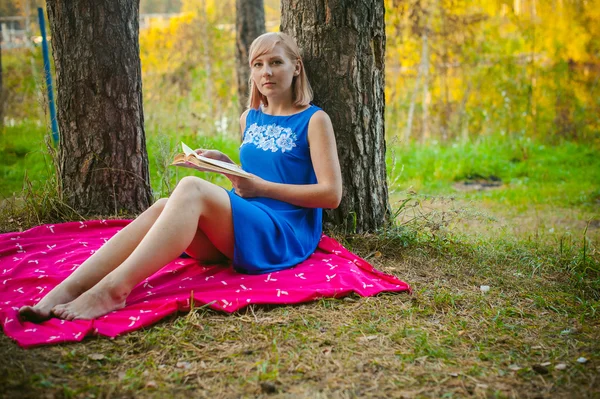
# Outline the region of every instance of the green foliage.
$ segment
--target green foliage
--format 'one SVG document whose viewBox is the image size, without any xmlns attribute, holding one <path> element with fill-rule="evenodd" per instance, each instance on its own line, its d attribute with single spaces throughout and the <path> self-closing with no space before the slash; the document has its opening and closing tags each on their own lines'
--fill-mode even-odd
<svg viewBox="0 0 600 399">
<path fill-rule="evenodd" d="M 161 131 L 147 131 L 147 144 L 148 148 L 151 182 L 154 192 L 155 198 L 166 197 L 172 192 L 178 180 L 185 176 L 196 175 L 214 183 L 226 187 L 231 187 L 229 180 L 219 174 L 200 172 L 190 169 L 174 167 L 170 165 L 175 154 L 182 151 L 180 143 L 183 142 L 193 148 L 217 149 L 228 155 L 234 162 L 239 163 L 238 149 L 240 142 L 225 135 L 200 135 L 191 131 L 181 132 L 165 130 Z"/>
<path fill-rule="evenodd" d="M 45 108 L 43 97 L 44 89 L 41 85 L 43 78 L 43 64 L 41 51 L 38 47 L 33 49 L 14 49 L 10 50 L 2 49 L 2 72 L 4 97 L 5 101 L 4 111 L 7 124 L 20 124 L 22 120 L 26 119 L 31 120 L 43 120 Z"/>
<path fill-rule="evenodd" d="M 24 175 L 28 176 L 33 188 L 37 189 L 49 178 L 54 174 L 54 167 L 50 159 L 44 138 L 45 128 L 37 121 L 26 120 L 18 124 L 5 126 L 0 135 L 0 198 L 5 198 L 21 192 L 24 187 Z"/>
</svg>

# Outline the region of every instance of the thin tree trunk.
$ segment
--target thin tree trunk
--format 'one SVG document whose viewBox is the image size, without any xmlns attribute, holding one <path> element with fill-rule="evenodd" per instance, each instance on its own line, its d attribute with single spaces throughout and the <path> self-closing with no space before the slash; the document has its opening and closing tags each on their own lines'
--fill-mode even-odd
<svg viewBox="0 0 600 399">
<path fill-rule="evenodd" d="M 532 2 L 531 6 L 532 20 L 532 42 L 530 62 L 531 74 L 530 88 L 529 92 L 530 96 L 529 101 L 529 109 L 532 122 L 533 126 L 532 129 L 534 137 L 537 137 L 537 107 L 535 94 L 537 77 L 537 71 L 535 63 L 536 35 L 536 13 L 535 2 Z M 562 9 L 562 2 L 561 7 Z"/>
<path fill-rule="evenodd" d="M 199 7 L 200 37 L 202 45 L 202 57 L 203 67 L 206 78 L 205 77 L 204 97 L 207 99 L 213 99 L 212 68 L 212 62 L 210 54 L 211 39 L 209 36 L 209 31 L 208 27 L 209 21 L 206 1 L 202 1 Z M 213 114 L 215 107 L 215 101 L 208 101 L 210 108 L 211 114 Z"/>
<path fill-rule="evenodd" d="M 410 139 L 412 132 L 412 127 L 417 98 L 418 92 L 422 82 L 424 68 L 423 65 L 426 53 L 425 46 L 427 39 L 427 33 L 425 29 L 422 34 L 422 49 L 421 60 L 419 64 L 417 75 L 414 88 L 411 97 L 407 119 L 404 137 L 405 142 L 408 143 Z"/>
<path fill-rule="evenodd" d="M 146 209 L 152 201 L 152 194 L 149 181 L 148 162 L 143 122 L 141 67 L 139 55 L 138 1 L 84 0 L 80 1 L 60 0 L 47 0 L 47 7 L 52 35 L 52 43 L 57 79 L 57 98 L 58 120 L 60 132 L 59 165 L 64 200 L 82 214 L 138 213 Z"/>
<path fill-rule="evenodd" d="M 265 23 L 264 0 L 236 0 L 236 64 L 238 91 L 238 101 L 241 114 L 247 107 L 249 88 L 249 83 L 248 50 L 253 40 L 265 32 Z"/>
<path fill-rule="evenodd" d="M 421 141 L 424 142 L 428 141 L 430 137 L 429 122 L 429 107 L 431 99 L 429 88 L 429 72 L 430 66 L 428 33 L 430 26 L 430 17 L 428 17 L 428 21 L 423 40 L 423 60 L 422 58 L 423 73 L 422 107 L 421 124 L 422 130 L 421 137 Z"/>
<path fill-rule="evenodd" d="M 468 120 L 466 117 L 466 105 L 470 96 L 472 89 L 473 83 L 471 79 L 467 79 L 463 74 L 463 81 L 468 80 L 468 83 L 461 102 L 459 106 L 457 118 L 457 125 L 456 123 L 457 130 L 461 132 L 462 141 L 467 142 L 469 138 L 468 125 Z"/>
<path fill-rule="evenodd" d="M 383 226 L 390 214 L 386 176 L 384 121 L 384 110 L 385 106 L 384 87 L 385 32 L 383 0 L 283 0 L 281 4 L 282 13 L 281 30 L 296 38 L 303 52 L 306 69 L 315 93 L 315 103 L 323 108 L 330 116 L 335 130 L 344 186 L 342 201 L 338 209 L 326 212 L 325 219 L 326 227 L 334 227 L 357 232 L 375 231 Z"/>
</svg>

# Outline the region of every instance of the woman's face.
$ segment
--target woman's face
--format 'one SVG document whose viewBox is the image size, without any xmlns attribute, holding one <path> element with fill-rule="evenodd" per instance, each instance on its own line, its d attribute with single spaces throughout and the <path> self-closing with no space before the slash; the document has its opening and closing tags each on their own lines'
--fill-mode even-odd
<svg viewBox="0 0 600 399">
<path fill-rule="evenodd" d="M 300 70 L 300 62 L 296 60 L 290 60 L 281 45 L 276 44 L 272 50 L 256 58 L 251 65 L 251 75 L 255 85 L 261 93 L 268 98 L 280 97 L 283 95 L 287 95 L 291 96 L 291 89 L 293 78 L 299 74 Z"/>
</svg>

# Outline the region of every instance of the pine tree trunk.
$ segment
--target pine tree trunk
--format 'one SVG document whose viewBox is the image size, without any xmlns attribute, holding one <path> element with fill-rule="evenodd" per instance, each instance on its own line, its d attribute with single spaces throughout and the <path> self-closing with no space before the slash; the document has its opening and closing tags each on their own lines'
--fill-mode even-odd
<svg viewBox="0 0 600 399">
<path fill-rule="evenodd" d="M 306 69 L 315 93 L 315 104 L 322 107 L 331 117 L 335 131 L 343 178 L 344 191 L 341 204 L 337 210 L 325 212 L 325 226 L 360 232 L 374 231 L 383 226 L 390 214 L 386 176 L 384 121 L 384 65 L 385 45 L 384 0 L 281 0 L 282 18 L 281 29 L 295 38 L 303 52 Z"/>
<path fill-rule="evenodd" d="M 149 181 L 148 159 L 143 122 L 141 66 L 139 56 L 138 1 L 84 0 L 80 1 L 60 0 L 47 0 L 47 7 L 52 35 L 52 43 L 57 79 L 57 98 L 58 120 L 60 132 L 59 165 L 64 199 L 71 206 L 83 214 L 138 213 L 146 209 L 153 199 Z"/>
<path fill-rule="evenodd" d="M 265 23 L 264 0 L 236 0 L 236 63 L 238 90 L 238 98 L 240 113 L 247 108 L 248 95 L 249 89 L 248 80 L 249 82 L 248 50 L 253 40 L 265 32 Z"/>
</svg>

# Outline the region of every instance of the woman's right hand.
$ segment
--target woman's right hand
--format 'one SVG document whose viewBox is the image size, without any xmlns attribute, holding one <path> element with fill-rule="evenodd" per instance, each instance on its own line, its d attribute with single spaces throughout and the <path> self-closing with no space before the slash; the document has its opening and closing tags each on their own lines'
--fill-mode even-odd
<svg viewBox="0 0 600 399">
<path fill-rule="evenodd" d="M 234 162 L 226 155 L 220 151 L 216 150 L 215 150 L 196 149 L 195 152 L 199 155 L 201 155 L 205 157 L 222 161 L 234 164 Z"/>
</svg>

